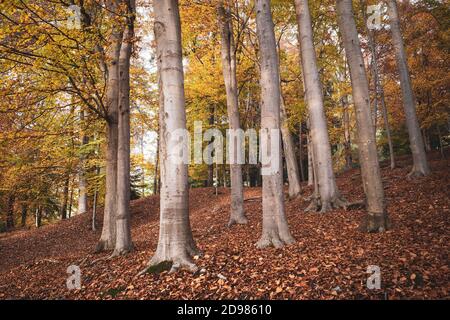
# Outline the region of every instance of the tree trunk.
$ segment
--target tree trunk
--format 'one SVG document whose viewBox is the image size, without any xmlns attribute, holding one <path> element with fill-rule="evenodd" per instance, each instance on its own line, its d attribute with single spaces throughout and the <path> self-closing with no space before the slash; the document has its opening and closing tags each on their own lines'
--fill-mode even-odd
<svg viewBox="0 0 450 320">
<path fill-rule="evenodd" d="M 338 23 L 343 39 L 344 46 L 349 67 L 352 85 L 355 108 L 358 137 L 357 139 L 364 191 L 366 196 L 368 215 L 367 220 L 363 225 L 364 229 L 369 232 L 380 232 L 385 231 L 388 227 L 388 216 L 386 210 L 384 196 L 384 191 L 381 179 L 381 175 L 376 147 L 374 129 L 370 112 L 369 91 L 368 82 L 353 12 L 351 0 L 337 0 Z"/>
<path fill-rule="evenodd" d="M 368 37 L 369 47 L 372 57 L 372 67 L 371 69 L 374 80 L 375 90 L 375 94 L 379 99 L 381 103 L 383 118 L 385 128 L 388 142 L 390 158 L 390 165 L 391 169 L 395 169 L 395 161 L 392 141 L 390 127 L 388 119 L 388 115 L 385 100 L 384 89 L 381 83 L 379 70 L 378 65 L 378 56 L 376 48 L 375 33 L 367 26 L 367 17 L 365 8 L 362 0 L 360 1 L 363 12 L 363 16 L 365 27 Z M 376 132 L 376 120 L 375 122 L 375 134 Z"/>
<path fill-rule="evenodd" d="M 159 170 L 159 164 L 160 146 L 160 138 L 158 135 L 157 140 L 157 146 L 155 162 L 154 178 L 153 183 L 153 193 L 155 196 L 158 192 L 158 185 L 159 178 L 158 174 Z"/>
<path fill-rule="evenodd" d="M 227 99 L 227 109 L 230 131 L 237 133 L 241 128 L 240 123 L 238 92 L 236 73 L 236 55 L 231 14 L 227 6 L 226 10 L 222 0 L 217 8 L 220 28 L 221 32 L 221 53 L 222 67 Z M 235 224 L 246 224 L 248 221 L 245 215 L 243 204 L 243 189 L 242 166 L 237 160 L 237 155 L 242 146 L 239 143 L 239 138 L 238 141 L 229 141 L 235 147 L 229 147 L 230 174 L 231 182 L 231 211 L 228 226 Z M 233 133 L 231 136 L 234 137 Z"/>
<path fill-rule="evenodd" d="M 314 183 L 313 161 L 312 158 L 312 145 L 311 138 L 309 133 L 309 129 L 308 128 L 307 140 L 307 144 L 308 162 L 308 186 L 312 186 Z"/>
<path fill-rule="evenodd" d="M 118 115 L 119 93 L 119 58 L 123 32 L 122 28 L 118 23 L 113 28 L 109 41 L 109 45 L 106 51 L 107 79 L 106 95 L 107 115 L 107 140 L 106 163 L 106 189 L 104 211 L 102 234 L 96 248 L 96 252 L 107 250 L 112 250 L 115 248 L 116 232 L 116 217 L 117 205 L 116 201 L 117 191 L 117 179 L 118 131 Z M 117 1 L 111 0 L 108 3 L 109 14 L 112 22 L 116 19 Z"/>
<path fill-rule="evenodd" d="M 407 58 L 400 28 L 400 23 L 396 0 L 387 0 L 388 8 L 388 12 L 390 19 L 390 25 L 399 73 L 403 99 L 403 103 L 410 143 L 413 159 L 413 165 L 412 170 L 407 177 L 416 177 L 429 175 L 430 171 L 427 160 L 423 140 L 420 132 L 420 128 L 416 112 L 416 102 L 414 96 L 407 62 Z"/>
<path fill-rule="evenodd" d="M 134 0 L 127 1 L 127 13 L 126 24 L 119 56 L 119 106 L 118 129 L 118 147 L 117 170 L 117 204 L 116 227 L 116 238 L 113 256 L 123 255 L 131 251 L 133 246 L 131 235 L 130 193 L 131 195 L 130 184 L 130 63 L 134 33 L 135 5 Z"/>
<path fill-rule="evenodd" d="M 40 228 L 41 227 L 42 219 L 42 211 L 41 207 L 39 207 L 36 209 L 35 216 L 35 224 L 36 228 Z"/>
<path fill-rule="evenodd" d="M 303 160 L 304 160 L 303 140 L 303 126 L 301 120 L 299 123 L 299 149 L 298 153 L 299 159 L 299 170 L 301 178 L 301 181 L 305 181 L 306 180 L 304 168 L 304 164 Z"/>
<path fill-rule="evenodd" d="M 79 187 L 78 206 L 78 210 L 77 214 L 82 214 L 88 212 L 88 196 L 87 191 L 86 168 L 86 157 L 85 150 L 83 150 L 83 147 L 88 144 L 89 140 L 88 136 L 84 133 L 86 125 L 85 126 L 86 111 L 81 109 L 80 113 L 80 119 L 81 135 L 80 140 L 81 138 L 81 145 L 80 147 L 81 151 L 79 167 L 78 176 Z"/>
<path fill-rule="evenodd" d="M 6 226 L 7 230 L 13 229 L 15 224 L 14 213 L 14 209 L 15 197 L 14 195 L 10 195 L 8 196 L 7 207 L 7 213 Z"/>
<path fill-rule="evenodd" d="M 213 187 L 214 185 L 214 167 L 213 163 L 209 164 L 208 165 L 208 172 L 207 187 Z M 213 128 L 215 123 L 215 108 L 216 107 L 212 106 L 210 108 L 210 113 L 209 122 L 210 128 Z M 214 140 L 211 140 L 211 144 L 213 141 Z"/>
<path fill-rule="evenodd" d="M 70 191 L 70 197 L 68 211 L 68 218 L 70 219 L 72 214 L 73 200 L 74 196 L 74 192 L 73 181 L 72 182 L 72 187 Z"/>
<path fill-rule="evenodd" d="M 261 92 L 261 128 L 262 134 L 266 136 L 268 153 L 272 157 L 268 163 L 262 163 L 262 172 L 263 186 L 262 191 L 263 225 L 262 235 L 256 246 L 262 248 L 272 245 L 277 248 L 287 244 L 293 243 L 294 239 L 291 235 L 285 214 L 282 169 L 280 129 L 280 104 L 281 100 L 280 89 L 279 58 L 278 60 L 274 31 L 274 27 L 269 0 L 256 0 L 256 17 L 257 33 L 260 51 L 261 80 L 260 78 Z"/>
<path fill-rule="evenodd" d="M 62 220 L 63 220 L 67 219 L 67 210 L 69 198 L 69 191 L 70 175 L 68 172 L 67 175 L 66 179 L 64 183 L 63 196 L 63 200 L 60 211 L 60 215 Z"/>
<path fill-rule="evenodd" d="M 27 216 L 28 210 L 28 205 L 26 204 L 22 204 L 21 209 L 21 227 L 25 227 L 26 225 Z"/>
<path fill-rule="evenodd" d="M 293 199 L 299 196 L 301 192 L 300 176 L 299 173 L 298 165 L 295 153 L 295 148 L 292 136 L 288 125 L 287 118 L 287 114 L 282 93 L 280 87 L 280 93 L 281 99 L 280 103 L 281 111 L 281 133 L 282 137 L 284 154 L 286 163 L 288 178 L 288 188 L 289 198 Z"/>
<path fill-rule="evenodd" d="M 312 199 L 316 204 L 316 210 L 323 212 L 329 211 L 334 207 L 339 207 L 345 204 L 338 191 L 332 166 L 331 149 L 327 128 L 323 99 L 324 99 L 317 66 L 317 60 L 313 42 L 313 36 L 310 12 L 307 0 L 296 0 L 295 2 L 300 39 L 302 70 L 304 77 L 306 99 L 309 113 L 313 157 L 315 161 L 317 182 L 319 187 L 319 199 Z"/>
<path fill-rule="evenodd" d="M 344 135 L 344 139 L 345 161 L 345 169 L 348 170 L 352 168 L 353 167 L 352 160 L 351 140 L 350 129 L 350 117 L 349 110 L 348 97 L 346 94 L 342 99 L 343 111 L 343 115 Z"/>
<path fill-rule="evenodd" d="M 160 226 L 158 246 L 154 255 L 150 261 L 149 266 L 157 265 L 166 261 L 172 262 L 171 272 L 183 267 L 195 272 L 197 269 L 190 256 L 200 254 L 194 241 L 190 225 L 189 212 L 188 164 L 175 160 L 178 141 L 172 136 L 175 131 L 186 130 L 185 98 L 184 91 L 184 77 L 182 61 L 181 32 L 178 0 L 162 0 L 154 2 L 155 21 L 154 28 L 157 51 L 157 57 L 159 73 L 160 105 L 159 117 L 160 131 L 160 159 L 161 169 L 160 214 Z"/>
</svg>

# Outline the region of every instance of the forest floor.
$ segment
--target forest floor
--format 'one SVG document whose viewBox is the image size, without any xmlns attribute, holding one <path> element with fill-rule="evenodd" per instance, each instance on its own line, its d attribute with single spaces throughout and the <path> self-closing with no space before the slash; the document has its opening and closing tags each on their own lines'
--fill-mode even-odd
<svg viewBox="0 0 450 320">
<path fill-rule="evenodd" d="M 449 299 L 449 273 L 450 161 L 441 159 L 437 153 L 428 156 L 433 171 L 431 176 L 410 181 L 405 178 L 412 165 L 409 157 L 399 158 L 399 168 L 392 170 L 383 166 L 382 171 L 392 229 L 382 234 L 367 234 L 359 231 L 358 226 L 364 215 L 364 210 L 335 210 L 326 214 L 303 212 L 309 203 L 301 198 L 286 202 L 288 222 L 297 243 L 280 249 L 256 249 L 255 245 L 261 232 L 261 188 L 245 188 L 245 208 L 250 221 L 247 225 L 227 227 L 230 197 L 228 189 L 220 189 L 217 197 L 212 189 L 191 189 L 190 198 L 191 221 L 194 237 L 204 256 L 196 257 L 195 262 L 206 273 L 194 274 L 184 271 L 171 274 L 165 272 L 138 276 L 155 250 L 158 238 L 158 218 L 159 198 L 154 196 L 132 202 L 132 234 L 136 250 L 129 255 L 110 259 L 108 254 L 94 254 L 93 250 L 101 232 L 90 232 L 90 215 L 84 215 L 33 230 L 19 230 L 0 235 L 0 299 L 267 299 L 425 299 L 438 298 Z M 350 201 L 362 200 L 363 194 L 359 169 L 354 169 L 339 175 L 337 181 L 341 193 Z M 67 268 L 74 264 L 80 266 L 82 286 L 81 290 L 69 291 L 66 286 Z M 381 289 L 368 290 L 366 283 L 368 276 L 367 267 L 375 264 L 381 269 Z M 311 188 L 304 186 L 303 195 L 311 195 Z"/>
</svg>

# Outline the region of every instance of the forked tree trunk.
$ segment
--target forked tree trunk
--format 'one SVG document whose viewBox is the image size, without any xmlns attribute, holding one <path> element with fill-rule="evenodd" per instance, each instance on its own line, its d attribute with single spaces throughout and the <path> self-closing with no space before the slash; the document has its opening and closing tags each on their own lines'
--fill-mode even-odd
<svg viewBox="0 0 450 320">
<path fill-rule="evenodd" d="M 310 209 L 326 212 L 333 208 L 345 205 L 345 201 L 342 200 L 337 188 L 332 165 L 331 148 L 327 128 L 327 124 L 324 107 L 322 87 L 320 81 L 315 50 L 313 42 L 313 36 L 311 18 L 307 0 L 295 0 L 297 17 L 300 39 L 302 70 L 304 79 L 306 99 L 309 113 L 313 155 L 317 182 L 319 189 L 319 199 L 315 198 Z"/>
<path fill-rule="evenodd" d="M 267 136 L 267 151 L 270 155 L 271 159 L 268 163 L 263 163 L 262 173 L 263 183 L 262 191 L 263 225 L 262 235 L 256 246 L 260 248 L 270 246 L 281 247 L 285 244 L 293 243 L 294 239 L 291 235 L 285 214 L 282 172 L 281 141 L 279 134 L 280 128 L 280 104 L 281 100 L 280 89 L 279 58 L 278 60 L 274 31 L 274 27 L 269 0 L 256 0 L 256 17 L 257 33 L 260 50 L 260 55 L 261 77 L 260 81 L 261 89 L 261 131 Z"/>
<path fill-rule="evenodd" d="M 416 112 L 416 103 L 413 91 L 407 62 L 407 58 L 400 28 L 400 22 L 396 0 L 387 0 L 388 8 L 388 13 L 390 20 L 390 26 L 400 79 L 406 123 L 408 128 L 409 140 L 413 158 L 413 166 L 411 171 L 408 176 L 412 177 L 427 176 L 430 172 L 425 152 L 424 143 L 421 134 Z"/>
<path fill-rule="evenodd" d="M 369 87 L 359 40 L 354 17 L 351 0 L 337 0 L 338 23 L 342 36 L 350 73 L 352 85 L 354 102 L 356 111 L 357 139 L 364 191 L 366 196 L 368 216 L 363 225 L 365 231 L 372 232 L 380 232 L 385 231 L 388 227 L 388 216 L 386 210 L 384 196 L 384 191 L 381 179 L 381 175 L 376 147 L 374 129 L 371 116 L 369 100 Z"/>
<path fill-rule="evenodd" d="M 133 247 L 131 236 L 130 193 L 131 195 L 130 184 L 130 63 L 134 33 L 135 5 L 134 0 L 127 0 L 127 13 L 126 24 L 123 36 L 119 59 L 119 96 L 118 131 L 118 147 L 117 170 L 117 203 L 116 226 L 116 238 L 113 256 L 123 255 L 131 251 Z"/>
<path fill-rule="evenodd" d="M 221 1 L 217 8 L 219 24 L 221 32 L 221 55 L 223 75 L 225 84 L 227 100 L 227 109 L 229 124 L 229 129 L 233 132 L 237 132 L 241 129 L 240 122 L 238 92 L 236 73 L 236 62 L 235 47 L 231 14 L 228 7 L 224 7 L 223 1 Z M 230 141 L 230 143 L 234 144 L 234 148 L 229 148 L 231 191 L 231 211 L 228 226 L 236 224 L 246 224 L 248 221 L 245 215 L 243 203 L 244 198 L 243 193 L 242 165 L 237 162 L 237 155 L 242 146 L 237 143 Z M 231 136 L 234 137 L 233 133 Z"/>
<path fill-rule="evenodd" d="M 194 241 L 190 225 L 189 214 L 188 164 L 176 162 L 174 152 L 177 148 L 177 142 L 172 135 L 176 130 L 186 130 L 185 98 L 184 91 L 184 77 L 182 61 L 181 32 L 178 0 L 160 0 L 154 2 L 155 21 L 154 26 L 159 74 L 160 104 L 159 118 L 160 132 L 160 159 L 161 169 L 160 214 L 160 226 L 158 246 L 154 255 L 150 261 L 149 266 L 156 265 L 166 261 L 172 262 L 172 272 L 182 267 L 192 271 L 198 270 L 190 257 L 200 254 Z"/>
<path fill-rule="evenodd" d="M 293 199 L 299 196 L 301 192 L 300 176 L 299 171 L 298 165 L 295 153 L 295 148 L 291 132 L 289 128 L 286 109 L 283 96 L 280 87 L 281 103 L 280 101 L 281 113 L 281 133 L 282 137 L 284 154 L 286 163 L 288 178 L 288 190 L 289 198 Z"/>
<path fill-rule="evenodd" d="M 117 165 L 118 143 L 118 121 L 119 87 L 119 58 L 123 32 L 123 28 L 118 23 L 114 27 L 109 39 L 109 45 L 106 51 L 107 79 L 106 95 L 107 115 L 107 139 L 106 162 L 106 188 L 104 212 L 102 232 L 101 237 L 96 248 L 96 252 L 115 249 L 116 231 L 116 221 L 117 204 L 116 200 L 117 192 Z M 117 0 L 111 0 L 107 3 L 111 21 L 118 20 L 115 13 L 118 5 Z"/>
</svg>

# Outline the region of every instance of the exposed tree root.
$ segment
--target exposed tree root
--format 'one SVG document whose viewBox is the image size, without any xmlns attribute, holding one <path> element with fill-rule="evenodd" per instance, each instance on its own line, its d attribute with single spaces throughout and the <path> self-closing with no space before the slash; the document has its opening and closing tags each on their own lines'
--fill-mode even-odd
<svg viewBox="0 0 450 320">
<path fill-rule="evenodd" d="M 391 225 L 387 214 L 381 213 L 373 213 L 369 212 L 363 219 L 360 225 L 359 229 L 363 232 L 374 233 L 383 232 L 390 229 Z"/>
<path fill-rule="evenodd" d="M 272 246 L 276 248 L 282 248 L 283 246 L 291 244 L 295 242 L 295 239 L 290 235 L 281 236 L 276 232 L 269 232 L 271 233 L 267 233 L 263 234 L 259 241 L 255 244 L 258 249 L 261 249 Z"/>
<path fill-rule="evenodd" d="M 409 180 L 412 180 L 420 178 L 426 176 L 422 171 L 413 169 L 410 173 L 408 173 L 406 177 L 408 181 Z"/>
<path fill-rule="evenodd" d="M 125 255 L 133 251 L 134 250 L 134 246 L 132 244 L 131 248 L 114 249 L 113 253 L 111 254 L 110 258 L 112 258 Z"/>
<path fill-rule="evenodd" d="M 94 253 L 99 253 L 107 251 L 114 250 L 115 246 L 115 245 L 105 240 L 99 240 L 99 241 L 94 249 Z"/>
<path fill-rule="evenodd" d="M 304 211 L 307 212 L 316 212 L 325 213 L 334 209 L 343 208 L 344 208 L 346 211 L 349 205 L 348 201 L 343 198 L 344 197 L 338 196 L 334 197 L 331 201 L 322 202 L 320 198 L 316 196 L 312 195 L 311 202 L 308 206 Z"/>
<path fill-rule="evenodd" d="M 169 271 L 169 273 L 173 273 L 179 270 L 184 269 L 194 273 L 198 271 L 198 267 L 194 263 L 190 257 L 187 252 L 185 254 L 181 254 L 176 256 L 172 258 L 165 258 L 155 254 L 150 261 L 145 269 L 141 271 L 138 275 L 141 275 L 147 273 L 159 273 L 163 271 Z"/>
<path fill-rule="evenodd" d="M 246 224 L 248 223 L 248 219 L 244 216 L 239 216 L 241 217 L 234 217 L 230 218 L 229 222 L 228 222 L 227 226 L 230 227 L 236 224 Z"/>
</svg>

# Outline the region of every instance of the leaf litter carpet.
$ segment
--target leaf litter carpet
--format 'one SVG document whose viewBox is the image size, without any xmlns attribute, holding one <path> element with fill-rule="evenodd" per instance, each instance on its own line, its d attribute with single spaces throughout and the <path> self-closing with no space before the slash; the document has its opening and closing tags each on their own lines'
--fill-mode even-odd
<svg viewBox="0 0 450 320">
<path fill-rule="evenodd" d="M 204 188 L 190 190 L 190 209 L 193 234 L 203 255 L 194 259 L 201 272 L 193 274 L 186 271 L 151 273 L 138 276 L 155 250 L 158 238 L 159 198 L 154 196 L 132 202 L 132 233 L 135 251 L 125 256 L 109 259 L 109 253 L 94 254 L 93 249 L 100 235 L 102 216 L 98 217 L 98 232 L 90 231 L 90 215 L 79 216 L 37 229 L 15 231 L 0 235 L 0 299 L 415 299 L 449 299 L 449 221 L 450 167 L 449 160 L 442 160 L 435 154 L 430 156 L 431 176 L 410 181 L 405 178 L 411 167 L 411 160 L 406 157 L 399 160 L 399 169 L 381 168 L 392 229 L 382 234 L 367 234 L 359 231 L 358 226 L 364 215 L 364 210 L 334 210 L 325 214 L 303 212 L 309 203 L 303 198 L 311 194 L 311 188 L 304 185 L 302 198 L 286 201 L 286 209 L 291 231 L 296 240 L 295 244 L 279 249 L 271 248 L 260 250 L 255 247 L 262 230 L 261 188 L 245 188 L 245 209 L 250 223 L 227 228 L 230 196 L 229 190 L 221 188 L 217 197 L 213 189 Z M 339 175 L 336 181 L 341 192 L 350 202 L 364 199 L 359 170 L 355 169 Z M 82 289 L 69 291 L 66 286 L 67 268 L 71 265 L 80 265 Z M 368 289 L 366 283 L 369 276 L 366 269 L 371 265 L 379 266 L 381 271 L 381 289 Z"/>
</svg>

